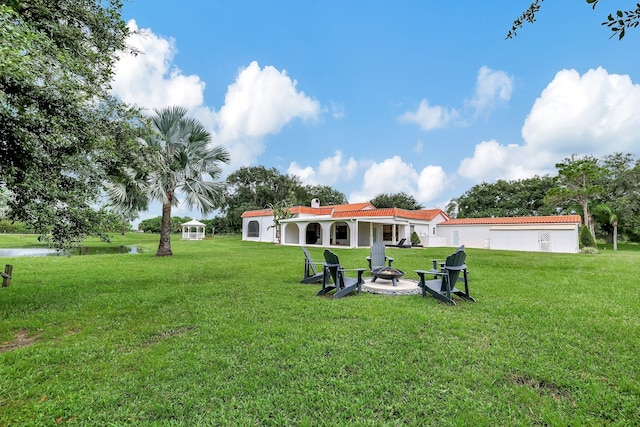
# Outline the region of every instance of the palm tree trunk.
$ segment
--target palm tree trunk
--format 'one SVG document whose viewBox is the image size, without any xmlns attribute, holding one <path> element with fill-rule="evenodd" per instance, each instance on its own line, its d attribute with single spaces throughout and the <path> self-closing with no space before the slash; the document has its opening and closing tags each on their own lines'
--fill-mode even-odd
<svg viewBox="0 0 640 427">
<path fill-rule="evenodd" d="M 171 201 L 162 204 L 162 217 L 160 235 L 160 240 L 158 249 L 156 255 L 159 256 L 172 256 L 171 241 L 170 242 L 171 232 Z"/>
<path fill-rule="evenodd" d="M 617 251 L 617 230 L 618 222 L 616 221 L 614 221 L 613 228 L 614 226 L 613 233 L 613 250 L 616 251 Z"/>
</svg>

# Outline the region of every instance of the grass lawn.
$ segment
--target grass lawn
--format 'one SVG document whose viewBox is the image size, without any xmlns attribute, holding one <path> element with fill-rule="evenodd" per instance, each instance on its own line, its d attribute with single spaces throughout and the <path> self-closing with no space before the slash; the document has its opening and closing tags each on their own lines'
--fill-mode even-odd
<svg viewBox="0 0 640 427">
<path fill-rule="evenodd" d="M 0 260 L 14 265 L 12 286 L 0 290 L 0 425 L 243 425 L 485 425 L 489 426 L 574 425 L 638 425 L 640 421 L 640 250 L 622 245 L 619 251 L 605 250 L 599 255 L 547 254 L 467 249 L 471 293 L 478 302 L 460 302 L 455 308 L 421 296 L 385 296 L 364 293 L 338 300 L 315 296 L 319 285 L 301 285 L 304 257 L 300 248 L 240 241 L 239 237 L 216 236 L 212 240 L 188 242 L 173 237 L 174 257 L 156 258 L 158 235 L 131 234 L 114 237 L 113 245 L 134 244 L 149 250 L 141 254 L 12 258 Z M 414 269 L 429 269 L 433 258 L 442 258 L 452 252 L 452 248 L 388 249 L 396 267 L 408 272 L 407 279 L 417 279 Z M 335 250 L 346 267 L 366 267 L 367 248 Z M 1 235 L 0 247 L 28 247 L 35 238 Z M 321 248 L 309 248 L 314 259 L 321 259 Z"/>
</svg>

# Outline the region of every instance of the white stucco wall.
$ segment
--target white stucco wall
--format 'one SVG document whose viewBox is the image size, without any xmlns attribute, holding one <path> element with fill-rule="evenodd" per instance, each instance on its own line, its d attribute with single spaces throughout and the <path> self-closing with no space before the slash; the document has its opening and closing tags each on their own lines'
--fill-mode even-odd
<svg viewBox="0 0 640 427">
<path fill-rule="evenodd" d="M 446 240 L 446 246 L 457 247 L 463 245 L 472 248 L 486 248 L 490 237 L 489 228 L 490 230 L 490 225 L 454 225 L 452 226 L 438 225 L 436 235 Z"/>
<path fill-rule="evenodd" d="M 479 248 L 504 250 L 531 251 L 536 252 L 544 251 L 562 253 L 578 253 L 578 226 L 574 224 L 543 224 L 521 225 L 497 225 L 487 224 L 485 225 L 439 225 L 437 231 L 437 236 L 446 240 L 446 246 L 456 247 L 462 245 L 471 248 Z M 542 245 L 540 239 L 545 240 Z"/>
<path fill-rule="evenodd" d="M 242 237 L 243 240 L 251 241 L 268 242 L 275 242 L 275 227 L 273 227 L 273 216 L 263 216 L 261 217 L 253 217 L 243 218 Z M 259 225 L 259 237 L 248 237 L 248 225 L 250 221 L 257 221 Z"/>
<path fill-rule="evenodd" d="M 540 252 L 575 253 L 579 251 L 578 230 L 578 226 L 549 226 L 537 228 L 529 226 L 530 227 L 495 227 L 490 230 L 490 249 L 516 250 Z"/>
</svg>

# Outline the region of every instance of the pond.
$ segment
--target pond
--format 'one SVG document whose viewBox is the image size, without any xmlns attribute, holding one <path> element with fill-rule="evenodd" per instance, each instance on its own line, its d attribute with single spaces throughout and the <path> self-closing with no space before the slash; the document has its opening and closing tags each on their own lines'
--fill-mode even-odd
<svg viewBox="0 0 640 427">
<path fill-rule="evenodd" d="M 135 245 L 119 245 L 121 246 L 107 247 L 82 247 L 63 251 L 59 251 L 55 249 L 45 248 L 0 248 L 0 257 L 5 258 L 9 257 L 38 256 L 60 256 L 83 255 L 123 254 L 135 254 L 144 252 L 143 248 L 139 248 Z"/>
</svg>

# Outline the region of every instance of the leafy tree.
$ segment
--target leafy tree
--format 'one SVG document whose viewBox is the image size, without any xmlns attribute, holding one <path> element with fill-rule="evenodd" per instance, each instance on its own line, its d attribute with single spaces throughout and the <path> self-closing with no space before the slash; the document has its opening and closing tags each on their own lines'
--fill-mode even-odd
<svg viewBox="0 0 640 427">
<path fill-rule="evenodd" d="M 584 225 L 588 227 L 592 234 L 594 233 L 593 225 L 589 209 L 589 204 L 596 199 L 603 193 L 604 189 L 599 183 L 604 171 L 598 164 L 598 159 L 592 156 L 587 156 L 580 158 L 574 154 L 570 158 L 566 158 L 563 162 L 557 163 L 558 175 L 556 183 L 556 187 L 550 189 L 545 196 L 545 203 L 554 206 L 569 206 L 573 203 L 578 204 L 582 211 Z"/>
<path fill-rule="evenodd" d="M 269 206 L 272 211 L 273 217 L 274 217 L 273 222 L 274 223 L 272 227 L 275 227 L 276 231 L 276 238 L 279 244 L 281 241 L 281 220 L 291 218 L 294 216 L 287 208 L 292 205 L 287 201 L 281 201 L 281 202 L 270 204 Z"/>
<path fill-rule="evenodd" d="M 315 198 L 319 199 L 321 204 L 325 206 L 332 205 L 347 204 L 347 197 L 341 192 L 329 186 L 319 185 L 307 185 L 302 187 L 297 197 L 297 204 L 303 206 L 308 206 L 311 204 L 311 200 Z"/>
<path fill-rule="evenodd" d="M 154 233 L 158 234 L 161 233 L 163 221 L 163 216 L 157 216 L 157 217 L 145 219 L 139 223 L 138 228 L 146 233 Z M 169 222 L 170 226 L 169 227 L 170 233 L 180 233 L 182 230 L 182 224 L 191 220 L 192 218 L 188 217 L 184 217 L 172 216 Z"/>
<path fill-rule="evenodd" d="M 224 217 L 225 231 L 233 233 L 241 232 L 242 226 L 242 214 L 249 210 L 269 209 L 273 207 L 287 207 L 296 205 L 309 206 L 313 198 L 319 198 L 322 205 L 329 205 L 346 203 L 346 195 L 328 186 L 318 185 L 314 186 L 302 185 L 299 178 L 293 175 L 283 175 L 275 168 L 268 168 L 261 166 L 243 167 L 232 173 L 227 178 L 227 188 L 223 204 L 220 206 Z"/>
<path fill-rule="evenodd" d="M 381 193 L 374 197 L 370 202 L 372 204 L 377 208 L 397 208 L 409 210 L 417 210 L 424 209 L 424 206 L 417 202 L 414 197 L 403 192 L 391 194 Z"/>
<path fill-rule="evenodd" d="M 610 212 L 602 211 L 603 215 L 595 216 L 601 228 L 608 234 L 609 240 L 615 243 L 612 236 L 615 230 L 610 218 L 615 216 L 619 231 L 627 237 L 635 235 L 634 230 L 640 230 L 640 190 L 638 186 L 640 182 L 640 164 L 634 160 L 632 155 L 628 153 L 613 153 L 605 157 L 602 163 L 605 171 L 600 182 L 604 190 L 599 200 L 600 204 L 605 205 Z"/>
<path fill-rule="evenodd" d="M 216 217 L 212 219 L 202 219 L 201 222 L 205 224 L 205 233 L 214 234 L 227 234 L 227 230 L 226 225 L 224 221 L 224 218 L 220 217 Z"/>
<path fill-rule="evenodd" d="M 171 211 L 173 206 L 178 206 L 179 194 L 184 194 L 184 204 L 189 208 L 198 208 L 205 214 L 214 210 L 221 204 L 225 188 L 216 180 L 221 174 L 220 163 L 229 163 L 229 153 L 223 146 L 209 147 L 211 135 L 199 121 L 186 116 L 187 109 L 174 106 L 155 111 L 156 115 L 152 119 L 152 131 L 141 142 L 153 150 L 152 170 L 149 175 L 147 183 L 147 194 L 151 200 L 159 200 L 162 204 L 162 220 L 159 245 L 156 255 L 161 256 L 172 256 L 170 236 L 172 227 L 171 222 Z M 207 176 L 214 181 L 206 180 Z"/>
<path fill-rule="evenodd" d="M 8 202 L 11 218 L 22 221 L 61 248 L 75 244 L 90 234 L 99 234 L 102 213 L 92 208 L 99 199 L 101 184 L 110 174 L 127 164 L 134 151 L 131 144 L 134 137 L 133 119 L 138 114 L 108 94 L 116 54 L 124 49 L 128 31 L 121 14 L 121 0 L 44 0 L 14 1 L 0 0 L 0 160 L 0 184 L 5 186 L 11 195 Z"/>
<path fill-rule="evenodd" d="M 595 206 L 592 210 L 592 215 L 595 221 L 601 224 L 612 227 L 612 234 L 611 239 L 606 239 L 613 243 L 613 250 L 617 251 L 618 217 L 607 204 L 600 204 Z"/>
<path fill-rule="evenodd" d="M 149 218 L 141 221 L 138 225 L 138 229 L 146 233 L 154 233 L 159 234 L 161 229 L 162 221 L 162 216 L 157 216 L 159 217 Z"/>
<path fill-rule="evenodd" d="M 608 15 L 606 20 L 601 24 L 611 29 L 613 38 L 617 34 L 619 41 L 624 37 L 628 28 L 636 28 L 640 23 L 640 3 L 636 3 L 635 9 L 625 10 L 618 10 Z M 512 27 L 506 37 L 508 39 L 516 36 L 519 29 L 526 23 L 533 23 L 536 19 L 536 15 L 539 11 L 544 0 L 534 0 L 527 9 L 523 12 L 521 16 L 515 19 Z M 594 10 L 600 0 L 586 0 L 586 3 L 591 5 Z"/>
<path fill-rule="evenodd" d="M 227 191 L 222 209 L 226 217 L 228 226 L 236 232 L 242 230 L 242 213 L 248 210 L 267 209 L 271 205 L 287 201 L 293 204 L 297 202 L 296 193 L 300 192 L 301 184 L 297 177 L 282 174 L 275 168 L 266 168 L 262 166 L 255 166 L 251 167 L 243 167 L 227 176 Z"/>
<path fill-rule="evenodd" d="M 447 212 L 451 217 L 466 218 L 493 217 L 536 216 L 549 215 L 557 213 L 552 207 L 545 205 L 544 198 L 548 190 L 555 185 L 555 179 L 548 176 L 536 177 L 513 181 L 499 180 L 494 183 L 482 183 L 474 186 L 461 196 L 452 200 L 447 207 Z"/>
</svg>

